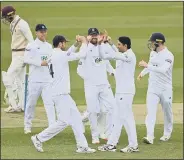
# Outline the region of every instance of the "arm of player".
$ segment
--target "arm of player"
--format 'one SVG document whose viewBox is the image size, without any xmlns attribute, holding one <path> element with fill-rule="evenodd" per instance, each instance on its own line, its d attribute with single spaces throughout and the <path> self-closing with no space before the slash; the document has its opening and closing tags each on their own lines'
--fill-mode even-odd
<svg viewBox="0 0 184 160">
<path fill-rule="evenodd" d="M 110 59 L 108 60 L 112 59 L 124 61 L 129 62 L 133 59 L 132 58 L 130 55 L 126 54 L 126 52 L 122 54 L 119 52 L 114 51 L 112 48 L 109 48 L 109 44 L 102 44 L 100 45 L 99 46 L 99 50 L 100 54 L 103 59 Z"/>
<path fill-rule="evenodd" d="M 84 78 L 84 67 L 83 69 L 84 65 L 83 67 L 84 60 L 82 59 L 80 59 L 78 65 L 77 69 L 77 73 L 83 80 Z"/>
<path fill-rule="evenodd" d="M 67 51 L 67 57 L 68 61 L 72 61 L 81 59 L 85 59 L 87 51 L 87 44 L 86 43 L 82 43 L 82 44 L 78 53 L 70 52 Z"/>
<path fill-rule="evenodd" d="M 165 63 L 161 66 L 160 67 L 154 66 L 150 64 L 147 65 L 147 69 L 154 72 L 162 73 L 166 73 L 170 68 L 173 64 L 174 60 L 174 57 L 170 57 L 167 59 L 165 59 Z"/>
<path fill-rule="evenodd" d="M 115 74 L 115 70 L 112 66 L 110 62 L 107 60 L 106 61 L 106 67 L 107 71 L 109 74 L 110 75 L 114 75 Z"/>
<path fill-rule="evenodd" d="M 141 72 L 140 74 L 141 76 L 142 77 L 149 73 L 149 70 L 146 68 L 144 68 Z"/>
<path fill-rule="evenodd" d="M 144 68 L 139 75 L 137 79 L 139 80 L 151 71 L 147 68 Z M 152 63 L 150 63 L 150 59 L 153 55 L 154 57 L 155 52 L 156 53 L 155 51 L 151 51 L 150 53 L 148 65 Z"/>
<path fill-rule="evenodd" d="M 24 63 L 26 64 L 38 66 L 47 66 L 47 61 L 42 61 L 40 57 L 36 55 L 35 54 L 34 50 L 28 43 L 28 47 L 27 45 L 24 55 Z"/>
<path fill-rule="evenodd" d="M 32 34 L 32 33 L 29 26 L 27 22 L 23 21 L 22 22 L 20 26 L 20 29 L 22 33 L 28 41 L 29 43 L 33 41 L 34 40 Z"/>
<path fill-rule="evenodd" d="M 80 44 L 81 43 L 76 41 L 67 51 L 70 52 L 76 52 L 78 47 Z"/>
<path fill-rule="evenodd" d="M 118 48 L 113 44 L 111 46 L 114 51 L 117 52 L 118 52 Z"/>
<path fill-rule="evenodd" d="M 99 53 L 101 58 L 107 60 L 109 60 L 114 59 L 114 55 L 113 52 L 116 52 L 110 47 L 109 46 L 106 42 L 106 44 L 104 43 L 100 44 L 99 45 Z"/>
</svg>

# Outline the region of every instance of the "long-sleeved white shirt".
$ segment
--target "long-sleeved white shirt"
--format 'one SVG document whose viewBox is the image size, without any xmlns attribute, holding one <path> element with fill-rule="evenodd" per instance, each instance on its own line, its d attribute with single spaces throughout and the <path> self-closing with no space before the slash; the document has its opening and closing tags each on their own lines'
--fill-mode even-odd
<svg viewBox="0 0 184 160">
<path fill-rule="evenodd" d="M 78 65 L 77 69 L 77 73 L 83 80 L 84 78 L 84 72 L 85 68 L 84 63 L 84 59 L 80 59 Z M 112 73 L 115 74 L 115 71 L 111 64 L 108 60 L 105 60 L 106 64 L 106 69 L 110 76 Z"/>
<path fill-rule="evenodd" d="M 84 84 L 85 86 L 92 85 L 109 85 L 106 69 L 106 65 L 107 65 L 105 61 L 100 58 L 99 51 L 99 47 L 98 45 L 96 46 L 90 43 L 89 42 L 86 52 L 86 56 L 82 59 L 84 59 L 84 78 Z"/>
<path fill-rule="evenodd" d="M 117 52 L 111 48 L 109 44 L 101 44 L 99 48 L 100 50 L 100 54 L 103 59 L 112 59 L 116 60 L 116 71 L 115 69 L 116 77 L 116 93 L 122 93 L 135 94 L 135 85 L 134 78 L 136 63 L 136 57 L 132 49 L 128 49 L 127 51 L 123 53 Z M 103 48 L 107 48 L 105 49 Z M 108 48 L 108 51 L 107 49 Z"/>
<path fill-rule="evenodd" d="M 50 59 L 53 66 L 54 77 L 52 78 L 51 87 L 51 91 L 53 96 L 56 95 L 65 94 L 69 94 L 70 92 L 70 75 L 68 62 L 70 61 L 79 60 L 79 59 L 84 57 L 86 53 L 85 54 L 87 46 L 86 44 L 82 44 L 82 45 L 80 48 L 80 49 L 79 53 L 75 53 L 71 51 L 73 50 L 63 51 L 58 48 L 54 48 L 53 54 L 52 55 Z"/>
<path fill-rule="evenodd" d="M 48 66 L 41 66 L 41 64 L 43 60 L 47 60 L 50 56 L 51 57 L 53 51 L 52 46 L 52 45 L 47 42 L 43 42 L 41 41 L 37 38 L 36 40 L 28 44 L 28 45 L 26 48 L 26 50 L 24 56 L 24 63 L 29 64 L 29 81 L 32 82 L 49 82 L 51 81 L 51 77 L 49 71 Z"/>
<path fill-rule="evenodd" d="M 165 47 L 163 50 L 157 53 L 157 52 L 152 53 L 150 56 L 150 57 L 147 69 L 149 73 L 149 83 L 148 87 L 149 91 L 154 91 L 157 89 L 155 88 L 164 89 L 172 89 L 172 73 L 174 61 L 174 57 L 172 53 Z"/>
</svg>

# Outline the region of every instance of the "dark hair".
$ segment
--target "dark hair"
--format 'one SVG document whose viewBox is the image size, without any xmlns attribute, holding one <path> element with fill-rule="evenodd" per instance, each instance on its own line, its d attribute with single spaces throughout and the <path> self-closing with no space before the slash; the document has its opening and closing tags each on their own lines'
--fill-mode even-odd
<svg viewBox="0 0 184 160">
<path fill-rule="evenodd" d="M 58 47 L 59 43 L 62 42 L 60 43 L 67 42 L 69 41 L 67 40 L 66 39 L 64 36 L 60 35 L 56 35 L 53 39 L 53 44 L 54 48 Z"/>
<path fill-rule="evenodd" d="M 119 42 L 121 42 L 124 46 L 126 44 L 128 49 L 132 48 L 131 47 L 131 42 L 130 38 L 125 36 L 122 36 L 118 38 Z"/>
</svg>

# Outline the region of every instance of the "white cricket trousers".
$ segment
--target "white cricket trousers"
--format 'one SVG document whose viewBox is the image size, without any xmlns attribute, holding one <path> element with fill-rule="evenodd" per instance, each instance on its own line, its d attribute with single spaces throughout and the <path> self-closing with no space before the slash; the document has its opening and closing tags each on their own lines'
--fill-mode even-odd
<svg viewBox="0 0 184 160">
<path fill-rule="evenodd" d="M 115 145 L 116 146 L 119 140 L 121 133 L 122 128 L 124 125 L 128 138 L 129 145 L 130 147 L 134 147 L 138 146 L 137 138 L 136 127 L 133 113 L 132 109 L 132 105 L 134 96 L 133 94 L 116 94 L 116 97 L 115 95 L 117 105 L 116 116 L 114 126 L 112 130 L 112 133 L 109 138 L 107 144 Z"/>
<path fill-rule="evenodd" d="M 24 127 L 30 129 L 32 126 L 32 121 L 34 118 L 35 107 L 37 103 L 37 101 L 40 95 L 41 95 L 44 105 L 46 112 L 47 117 L 48 119 L 48 123 L 49 125 L 53 124 L 56 120 L 56 117 L 54 104 L 52 100 L 52 97 L 50 91 L 50 83 L 45 83 L 33 82 L 29 82 L 28 89 L 28 95 L 25 112 L 24 121 Z"/>
<path fill-rule="evenodd" d="M 90 130 L 91 128 L 92 139 L 100 138 L 99 137 L 99 131 L 98 127 L 97 114 L 100 113 L 100 106 L 103 105 L 105 106 L 106 118 L 106 135 L 109 136 L 111 132 L 113 125 L 113 120 L 112 114 L 113 116 L 113 110 L 116 106 L 116 104 L 114 96 L 110 86 L 108 85 L 102 85 L 96 86 L 90 85 L 92 86 L 85 86 L 85 95 L 87 106 L 87 110 L 89 114 Z"/>
<path fill-rule="evenodd" d="M 163 135 L 168 136 L 170 136 L 172 132 L 173 128 L 173 119 L 172 104 L 172 100 L 173 94 L 172 89 L 164 90 L 157 89 L 159 91 L 154 93 L 148 90 L 147 95 L 147 100 L 146 98 L 147 104 L 147 115 L 145 121 L 147 132 L 147 137 L 151 138 L 149 139 L 154 139 L 154 130 L 156 121 L 156 117 L 157 109 L 159 103 L 161 104 L 164 115 L 164 131 Z"/>
<path fill-rule="evenodd" d="M 24 64 L 24 56 L 19 56 L 12 53 L 12 60 L 7 72 L 6 75 L 3 76 L 3 82 L 4 84 L 9 97 L 10 105 L 15 109 L 19 108 L 14 97 L 14 91 L 13 93 L 15 78 L 17 82 L 18 93 L 19 103 L 19 104 L 22 109 L 24 108 L 23 96 L 23 92 L 24 86 L 23 88 L 24 79 L 26 71 L 26 68 Z"/>
<path fill-rule="evenodd" d="M 37 138 L 42 142 L 48 141 L 50 139 L 62 131 L 69 125 L 71 126 L 74 133 L 77 145 L 77 147 L 88 147 L 88 144 L 86 139 L 83 133 L 84 133 L 84 127 L 82 122 L 82 118 L 80 113 L 77 108 L 76 104 L 69 94 L 65 94 L 67 95 L 62 95 L 54 96 L 53 99 L 56 109 L 57 114 L 58 116 L 58 120 L 47 128 L 37 135 Z"/>
</svg>

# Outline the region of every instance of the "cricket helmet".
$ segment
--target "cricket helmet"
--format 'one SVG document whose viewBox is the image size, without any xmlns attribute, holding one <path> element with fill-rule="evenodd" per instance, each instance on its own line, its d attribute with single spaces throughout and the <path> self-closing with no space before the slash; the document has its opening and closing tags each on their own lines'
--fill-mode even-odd
<svg viewBox="0 0 184 160">
<path fill-rule="evenodd" d="M 14 7 L 10 6 L 6 6 L 2 8 L 1 13 L 1 18 L 3 22 L 3 23 L 8 24 L 6 23 L 11 23 L 12 22 L 14 18 L 15 12 L 16 11 Z"/>
<path fill-rule="evenodd" d="M 157 51 L 155 50 L 159 47 L 159 43 L 165 43 L 165 37 L 162 33 L 156 32 L 154 34 L 153 32 L 148 41 L 148 47 L 150 50 Z"/>
<path fill-rule="evenodd" d="M 165 38 L 163 34 L 161 33 L 152 33 L 152 35 L 150 37 L 149 41 L 158 42 L 156 43 L 160 42 L 164 43 L 165 42 Z"/>
</svg>

